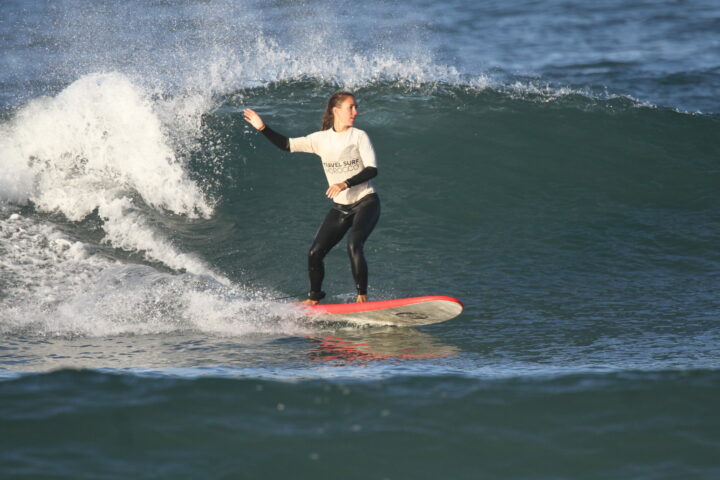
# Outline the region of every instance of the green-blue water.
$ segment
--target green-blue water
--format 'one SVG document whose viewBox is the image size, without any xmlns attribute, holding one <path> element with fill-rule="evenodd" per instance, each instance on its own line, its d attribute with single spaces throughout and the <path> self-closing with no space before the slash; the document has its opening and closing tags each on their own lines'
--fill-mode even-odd
<svg viewBox="0 0 720 480">
<path fill-rule="evenodd" d="M 716 454 L 719 423 L 716 410 L 718 376 L 716 371 L 697 370 L 684 372 L 634 373 L 482 381 L 453 376 L 428 378 L 413 376 L 373 382 L 304 381 L 293 383 L 221 378 L 191 379 L 107 375 L 101 373 L 65 371 L 7 381 L 0 384 L 2 394 L 3 462 L 7 478 L 52 478 L 63 474 L 48 474 L 48 466 L 71 467 L 76 478 L 300 478 L 341 476 L 352 479 L 379 478 L 679 478 L 712 478 L 717 472 Z"/>
<path fill-rule="evenodd" d="M 555 2 L 483 3 L 371 2 L 361 9 L 347 2 L 211 2 L 5 2 L 0 10 L 0 264 L 0 478 L 297 478 L 710 479 L 720 476 L 718 393 L 720 187 L 718 8 L 712 2 Z M 369 134 L 378 157 L 382 217 L 366 246 L 372 300 L 441 293 L 461 298 L 467 310 L 453 321 L 416 329 L 337 327 L 309 323 L 289 303 L 307 292 L 306 251 L 328 207 L 325 178 L 316 156 L 283 153 L 242 121 L 242 109 L 255 108 L 274 129 L 293 137 L 316 131 L 327 97 L 338 88 L 353 89 L 361 106 L 357 126 Z M 328 302 L 350 302 L 355 295 L 347 254 L 341 244 L 326 258 Z"/>
</svg>

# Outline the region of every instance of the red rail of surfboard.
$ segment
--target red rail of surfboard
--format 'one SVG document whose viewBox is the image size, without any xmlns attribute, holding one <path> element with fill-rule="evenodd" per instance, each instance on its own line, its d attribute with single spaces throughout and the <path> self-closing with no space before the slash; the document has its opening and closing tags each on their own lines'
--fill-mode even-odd
<svg viewBox="0 0 720 480">
<path fill-rule="evenodd" d="M 455 298 L 447 296 L 422 296 L 416 297 L 397 299 L 376 301 L 359 303 L 331 304 L 319 304 L 305 307 L 316 313 L 335 314 L 339 314 L 363 312 L 379 310 L 396 307 L 409 305 L 431 301 L 447 301 L 456 303 L 464 308 L 463 302 Z"/>
</svg>

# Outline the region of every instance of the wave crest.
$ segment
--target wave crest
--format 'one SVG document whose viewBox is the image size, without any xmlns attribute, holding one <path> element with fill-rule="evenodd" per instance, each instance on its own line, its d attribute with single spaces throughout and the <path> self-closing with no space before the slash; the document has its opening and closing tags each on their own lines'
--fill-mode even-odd
<svg viewBox="0 0 720 480">
<path fill-rule="evenodd" d="M 210 274 L 221 280 L 226 279 L 213 273 L 200 259 L 179 252 L 152 227 L 139 202 L 154 209 L 194 218 L 208 218 L 213 214 L 214 204 L 187 174 L 184 164 L 174 151 L 163 123 L 147 95 L 121 73 L 86 75 L 70 85 L 54 98 L 39 98 L 26 105 L 3 130 L 0 140 L 0 200 L 21 205 L 30 202 L 40 211 L 61 213 L 72 222 L 80 221 L 96 211 L 101 217 L 106 234 L 105 241 L 115 247 L 131 251 L 144 251 L 147 258 L 165 263 L 171 268 L 199 274 Z"/>
</svg>

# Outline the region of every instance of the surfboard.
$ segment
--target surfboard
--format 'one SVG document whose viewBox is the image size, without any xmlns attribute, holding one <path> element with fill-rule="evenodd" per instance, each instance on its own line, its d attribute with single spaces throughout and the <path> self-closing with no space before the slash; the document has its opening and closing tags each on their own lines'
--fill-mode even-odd
<svg viewBox="0 0 720 480">
<path fill-rule="evenodd" d="M 408 327 L 425 325 L 443 322 L 456 317 L 462 313 L 464 307 L 461 301 L 455 298 L 447 296 L 423 296 L 417 297 L 356 303 L 334 304 L 320 304 L 302 307 L 314 320 L 321 321 L 349 323 L 363 325 L 390 325 Z"/>
</svg>

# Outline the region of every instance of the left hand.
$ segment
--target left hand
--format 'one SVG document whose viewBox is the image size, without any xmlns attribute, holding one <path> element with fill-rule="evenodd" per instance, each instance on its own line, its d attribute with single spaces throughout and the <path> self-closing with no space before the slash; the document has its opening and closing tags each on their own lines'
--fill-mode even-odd
<svg viewBox="0 0 720 480">
<path fill-rule="evenodd" d="M 338 195 L 339 193 L 348 188 L 349 188 L 347 184 L 345 182 L 341 182 L 341 183 L 334 184 L 329 187 L 326 192 L 326 196 L 331 199 Z"/>
</svg>

